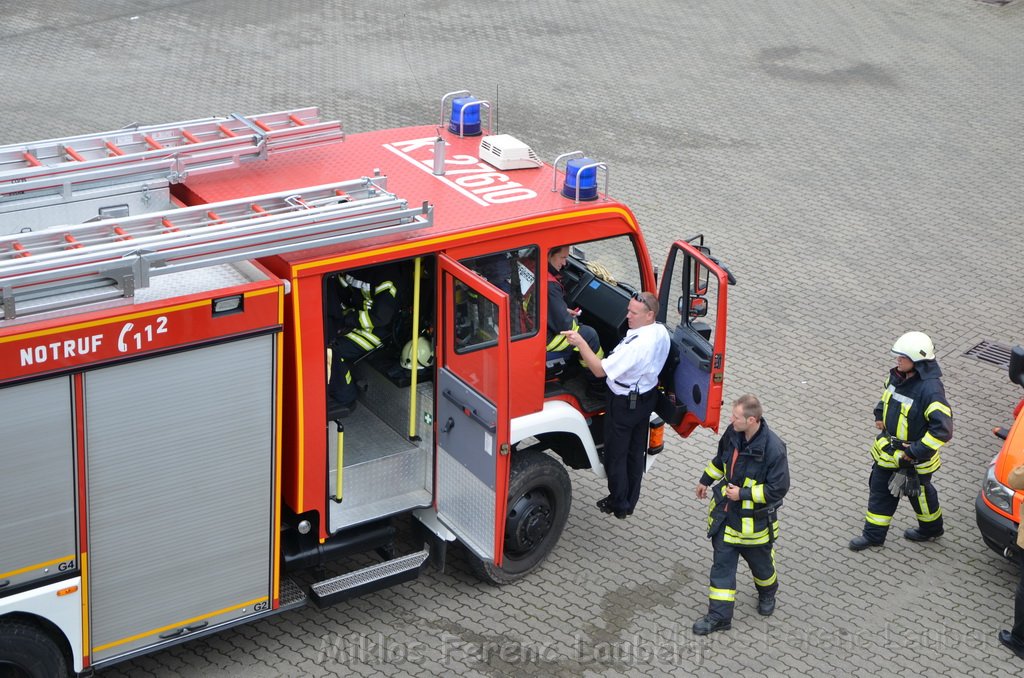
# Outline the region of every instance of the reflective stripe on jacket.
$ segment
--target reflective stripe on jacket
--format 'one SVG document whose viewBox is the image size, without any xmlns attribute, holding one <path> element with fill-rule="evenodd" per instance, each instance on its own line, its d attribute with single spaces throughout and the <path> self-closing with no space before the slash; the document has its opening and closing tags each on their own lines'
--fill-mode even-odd
<svg viewBox="0 0 1024 678">
<path fill-rule="evenodd" d="M 790 486 L 786 443 L 769 429 L 766 420 L 762 418 L 761 425 L 753 439 L 744 444 L 744 434 L 738 432 L 730 425 L 720 439 L 717 453 L 705 469 L 700 482 L 705 485 L 718 484 L 712 489 L 708 517 L 709 531 L 713 526 L 717 507 L 719 518 L 724 509 L 724 541 L 739 546 L 755 546 L 772 542 L 778 537 L 779 527 L 775 509 L 780 505 Z M 740 487 L 739 501 L 729 501 L 725 495 L 729 482 Z M 729 468 L 735 458 L 735 468 Z"/>
<path fill-rule="evenodd" d="M 892 448 L 890 437 L 911 443 L 905 453 L 914 460 L 918 473 L 932 473 L 941 466 L 940 448 L 952 438 L 953 429 L 952 414 L 941 380 L 941 370 L 936 360 L 917 362 L 913 373 L 907 377 L 893 368 L 886 380 L 881 398 L 874 409 L 875 421 L 883 421 L 884 431 L 877 436 L 871 448 L 871 456 L 880 467 L 897 469 L 899 458 L 903 450 Z"/>
<path fill-rule="evenodd" d="M 564 288 L 556 274 L 549 265 L 546 275 L 547 297 L 547 322 L 548 342 L 545 350 L 551 352 L 566 351 L 572 348 L 565 336 L 559 332 L 570 330 L 579 331 L 579 324 L 575 317 L 569 312 L 565 298 Z"/>
</svg>

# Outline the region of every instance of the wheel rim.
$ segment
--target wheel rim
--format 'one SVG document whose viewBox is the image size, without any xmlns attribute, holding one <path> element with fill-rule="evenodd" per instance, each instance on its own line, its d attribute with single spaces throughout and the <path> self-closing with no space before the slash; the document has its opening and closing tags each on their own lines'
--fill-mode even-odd
<svg viewBox="0 0 1024 678">
<path fill-rule="evenodd" d="M 552 528 L 556 509 L 554 498 L 550 493 L 540 488 L 535 488 L 526 492 L 516 500 L 509 511 L 506 520 L 504 552 L 506 557 L 514 559 L 525 557 L 544 543 Z"/>
<path fill-rule="evenodd" d="M 20 665 L 3 660 L 0 660 L 0 678 L 29 678 L 30 674 Z"/>
</svg>

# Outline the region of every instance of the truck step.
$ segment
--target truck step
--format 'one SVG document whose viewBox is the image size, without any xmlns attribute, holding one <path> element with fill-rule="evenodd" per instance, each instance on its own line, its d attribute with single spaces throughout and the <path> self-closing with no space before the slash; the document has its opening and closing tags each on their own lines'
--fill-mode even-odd
<svg viewBox="0 0 1024 678">
<path fill-rule="evenodd" d="M 289 577 L 282 577 L 280 584 L 279 599 L 279 606 L 278 611 L 283 611 L 287 609 L 294 609 L 304 606 L 307 601 L 307 596 L 304 590 L 295 582 Z"/>
<path fill-rule="evenodd" d="M 416 579 L 422 571 L 429 556 L 429 548 L 418 552 L 380 563 L 313 584 L 310 589 L 312 598 L 321 608 L 370 592 Z"/>
</svg>

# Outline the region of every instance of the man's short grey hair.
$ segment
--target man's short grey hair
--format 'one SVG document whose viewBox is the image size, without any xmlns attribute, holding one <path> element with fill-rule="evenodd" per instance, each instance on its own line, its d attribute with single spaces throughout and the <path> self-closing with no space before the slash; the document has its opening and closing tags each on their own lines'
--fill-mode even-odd
<svg viewBox="0 0 1024 678">
<path fill-rule="evenodd" d="M 763 414 L 763 409 L 760 401 L 756 396 L 749 394 L 744 394 L 732 402 L 733 407 L 741 407 L 744 417 L 753 417 L 756 421 L 761 421 Z"/>
</svg>

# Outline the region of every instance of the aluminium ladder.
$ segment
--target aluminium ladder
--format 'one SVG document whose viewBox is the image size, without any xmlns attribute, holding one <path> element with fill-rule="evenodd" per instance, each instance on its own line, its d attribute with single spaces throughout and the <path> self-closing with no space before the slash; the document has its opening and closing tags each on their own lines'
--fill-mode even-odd
<svg viewBox="0 0 1024 678">
<path fill-rule="evenodd" d="M 83 224 L 0 236 L 0 323 L 23 316 L 121 297 L 133 297 L 136 289 L 147 287 L 151 277 L 361 239 L 430 226 L 433 222 L 433 208 L 426 201 L 420 208 L 409 208 L 406 201 L 386 191 L 386 176 L 375 177 L 145 214 L 119 219 L 107 219 Z"/>
<path fill-rule="evenodd" d="M 312 107 L 246 117 L 237 114 L 148 126 L 132 126 L 124 129 L 18 144 L 0 146 L 0 204 L 44 196 L 52 196 L 69 201 L 75 193 L 85 189 L 151 179 L 164 179 L 171 183 L 182 182 L 187 176 L 236 167 L 244 161 L 266 158 L 270 155 L 344 140 L 340 121 L 322 122 L 318 108 Z"/>
</svg>

